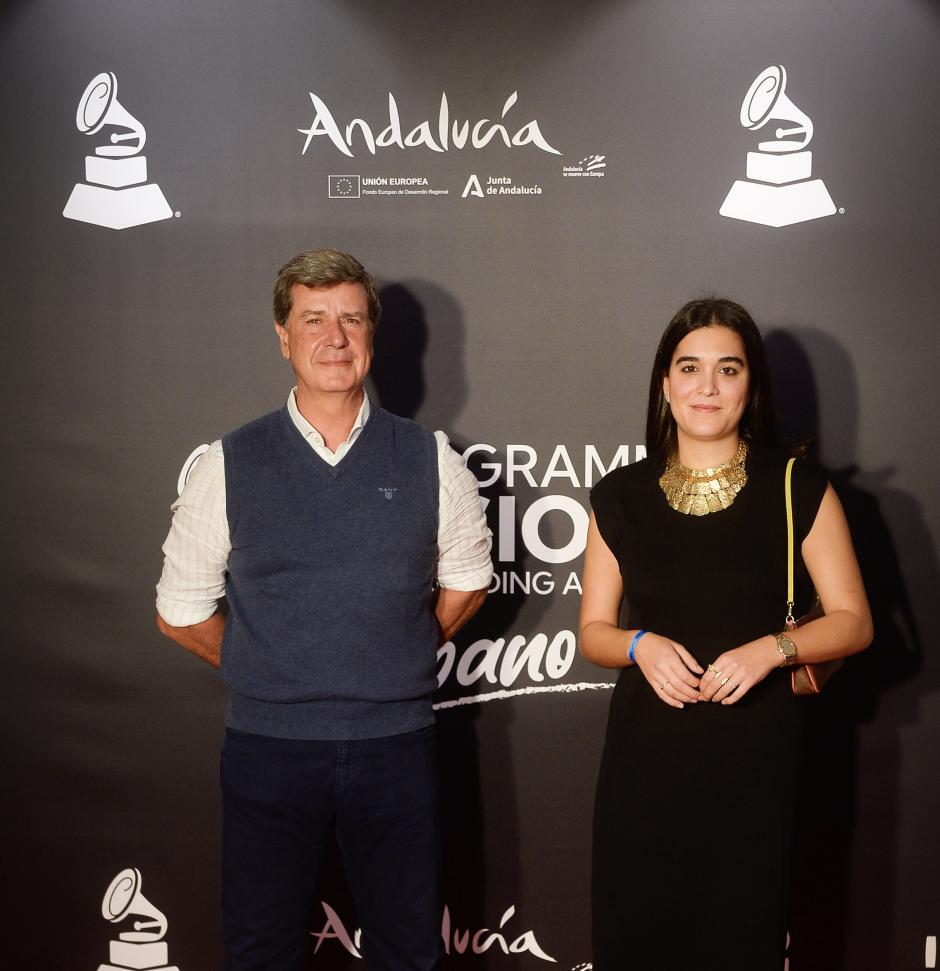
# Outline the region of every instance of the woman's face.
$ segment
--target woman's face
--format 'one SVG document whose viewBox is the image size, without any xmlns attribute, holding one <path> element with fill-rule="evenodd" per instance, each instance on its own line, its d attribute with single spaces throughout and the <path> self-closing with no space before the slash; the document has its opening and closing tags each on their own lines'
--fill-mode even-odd
<svg viewBox="0 0 940 971">
<path fill-rule="evenodd" d="M 737 439 L 739 424 L 748 400 L 749 390 L 749 373 L 743 344 L 737 333 L 727 327 L 717 325 L 700 328 L 691 332 L 676 347 L 663 388 L 677 426 L 680 443 L 685 438 L 698 441 L 718 442 L 727 439 Z"/>
</svg>

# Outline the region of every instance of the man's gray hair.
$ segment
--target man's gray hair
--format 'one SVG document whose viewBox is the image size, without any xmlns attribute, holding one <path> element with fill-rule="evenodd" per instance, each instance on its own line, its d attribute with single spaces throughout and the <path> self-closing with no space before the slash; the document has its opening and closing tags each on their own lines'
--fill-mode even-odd
<svg viewBox="0 0 940 971">
<path fill-rule="evenodd" d="M 282 326 L 286 326 L 292 304 L 291 292 L 294 285 L 298 284 L 308 287 L 327 287 L 342 283 L 358 283 L 363 287 L 367 300 L 369 317 L 373 330 L 377 327 L 381 314 L 381 307 L 374 279 L 356 258 L 335 248 L 326 248 L 306 251 L 295 256 L 279 270 L 273 289 L 273 301 L 274 319 Z"/>
</svg>

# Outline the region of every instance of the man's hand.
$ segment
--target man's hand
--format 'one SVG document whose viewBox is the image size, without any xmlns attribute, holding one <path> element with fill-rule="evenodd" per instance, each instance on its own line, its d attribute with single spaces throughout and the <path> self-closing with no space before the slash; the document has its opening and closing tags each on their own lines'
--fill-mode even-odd
<svg viewBox="0 0 940 971">
<path fill-rule="evenodd" d="M 190 626 L 175 627 L 167 623 L 158 612 L 157 617 L 157 627 L 166 636 L 181 646 L 217 669 L 220 667 L 221 648 L 225 619 L 220 612 L 216 612 L 206 620 Z"/>
</svg>

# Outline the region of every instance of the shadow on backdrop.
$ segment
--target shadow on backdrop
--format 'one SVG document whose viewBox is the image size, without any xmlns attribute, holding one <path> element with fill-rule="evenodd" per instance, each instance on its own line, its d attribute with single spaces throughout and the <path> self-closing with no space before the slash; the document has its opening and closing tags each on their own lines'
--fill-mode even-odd
<svg viewBox="0 0 940 971">
<path fill-rule="evenodd" d="M 859 408 L 857 384 L 852 361 L 844 348 L 826 334 L 810 329 L 772 332 L 766 341 L 783 444 L 809 444 L 808 458 L 823 464 L 845 509 L 873 613 L 875 638 L 869 650 L 849 660 L 820 696 L 809 700 L 803 776 L 799 795 L 791 920 L 790 964 L 802 971 L 847 971 L 851 967 L 894 967 L 896 918 L 894 893 L 899 869 L 900 732 L 916 712 L 915 695 L 932 690 L 920 674 L 923 662 L 921 641 L 897 554 L 898 546 L 909 552 L 918 569 L 929 573 L 929 587 L 936 589 L 940 574 L 917 501 L 890 485 L 894 468 L 865 472 L 855 464 Z M 875 929 L 866 939 L 849 941 L 848 927 Z M 850 880 L 850 871 L 865 876 Z"/>
<path fill-rule="evenodd" d="M 455 950 L 454 939 L 498 921 L 502 898 L 487 901 L 488 838 L 499 837 L 498 883 L 515 892 L 522 882 L 517 850 L 519 830 L 518 809 L 512 785 L 498 785 L 499 798 L 486 801 L 492 818 L 486 818 L 482 792 L 480 743 L 477 726 L 481 705 L 472 698 L 494 687 L 484 680 L 461 686 L 452 673 L 435 697 L 435 703 L 464 702 L 437 712 L 442 835 L 443 899 L 449 910 L 451 926 L 448 942 L 452 955 Z M 464 367 L 464 328 L 462 311 L 450 294 L 424 280 L 385 285 L 380 292 L 383 314 L 375 339 L 375 354 L 369 380 L 371 397 L 390 412 L 422 422 L 425 427 L 452 432 L 466 399 L 467 383 Z M 455 640 L 457 660 L 469 644 L 484 638 L 495 640 L 509 631 L 523 602 L 523 594 L 492 596 Z M 486 727 L 486 764 L 497 780 L 515 779 L 509 733 L 512 717 L 510 707 L 497 701 L 488 708 Z M 316 935 L 328 919 L 321 911 L 319 899 L 334 901 L 334 908 L 351 919 L 344 924 L 350 933 L 358 924 L 338 852 L 335 846 L 310 923 Z M 482 491 L 490 501 L 486 513 L 495 535 L 498 497 L 509 494 L 504 483 L 499 480 Z M 330 967 L 354 968 L 358 963 L 333 942 L 329 945 Z M 451 445 L 461 454 L 470 443 L 451 436 Z M 498 962 L 499 955 L 480 955 L 474 962 L 486 969 L 488 957 Z M 517 550 L 523 550 L 520 526 L 516 520 Z M 470 463 L 479 480 L 484 475 Z"/>
</svg>

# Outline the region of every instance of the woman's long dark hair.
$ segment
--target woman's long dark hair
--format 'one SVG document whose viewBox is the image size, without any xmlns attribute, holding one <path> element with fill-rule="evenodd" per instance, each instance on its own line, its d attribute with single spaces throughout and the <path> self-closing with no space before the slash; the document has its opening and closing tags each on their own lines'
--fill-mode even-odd
<svg viewBox="0 0 940 971">
<path fill-rule="evenodd" d="M 675 454 L 677 448 L 676 425 L 663 391 L 663 379 L 668 375 L 675 349 L 685 336 L 698 329 L 711 326 L 724 326 L 735 332 L 743 343 L 749 374 L 749 396 L 739 426 L 740 435 L 745 440 L 761 444 L 776 445 L 776 434 L 769 371 L 763 340 L 752 318 L 742 306 L 730 300 L 719 298 L 706 298 L 689 302 L 678 311 L 665 330 L 656 353 L 651 377 L 646 432 L 647 453 L 659 472 L 663 471 L 669 458 Z"/>
</svg>

